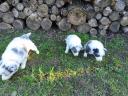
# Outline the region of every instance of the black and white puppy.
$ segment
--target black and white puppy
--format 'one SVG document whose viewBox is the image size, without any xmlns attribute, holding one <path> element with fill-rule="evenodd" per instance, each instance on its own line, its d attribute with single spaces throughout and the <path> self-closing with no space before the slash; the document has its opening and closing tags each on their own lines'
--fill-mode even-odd
<svg viewBox="0 0 128 96">
<path fill-rule="evenodd" d="M 105 49 L 102 43 L 100 41 L 96 40 L 91 40 L 87 42 L 84 46 L 84 57 L 87 57 L 87 54 L 91 54 L 94 55 L 97 61 L 102 61 L 103 56 L 105 55 L 105 51 L 107 51 L 106 47 Z"/>
<path fill-rule="evenodd" d="M 32 50 L 36 52 L 38 55 L 39 53 L 39 51 L 35 45 L 29 38 L 31 34 L 32 33 L 28 33 L 26 34 L 25 34 L 19 37 L 16 37 L 10 42 L 2 55 L 0 63 L 0 75 L 2 76 L 2 80 L 6 80 L 10 79 L 12 75 L 16 73 L 20 66 L 22 70 L 23 69 L 27 66 L 26 65 L 27 59 L 29 51 Z"/>
<path fill-rule="evenodd" d="M 78 56 L 80 51 L 82 48 L 81 40 L 78 36 L 73 34 L 74 35 L 68 35 L 65 40 L 66 42 L 66 48 L 65 53 L 67 54 L 71 48 L 71 50 L 74 56 Z"/>
</svg>

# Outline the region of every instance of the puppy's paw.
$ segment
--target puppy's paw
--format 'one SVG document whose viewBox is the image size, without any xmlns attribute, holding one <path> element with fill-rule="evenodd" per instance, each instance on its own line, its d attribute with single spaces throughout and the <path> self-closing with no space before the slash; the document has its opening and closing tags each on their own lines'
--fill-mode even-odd
<svg viewBox="0 0 128 96">
<path fill-rule="evenodd" d="M 4 80 L 2 81 L 7 80 L 11 78 L 11 76 L 8 76 L 2 75 L 2 80 Z"/>
<path fill-rule="evenodd" d="M 65 51 L 65 54 L 69 53 L 67 52 L 69 51 Z"/>
<path fill-rule="evenodd" d="M 85 54 L 82 56 L 87 57 L 87 53 L 83 53 Z"/>
<path fill-rule="evenodd" d="M 36 54 L 39 54 L 39 50 L 38 51 L 37 49 Z"/>
<path fill-rule="evenodd" d="M 101 62 L 102 61 L 102 57 L 96 57 L 96 61 L 100 61 Z"/>
</svg>

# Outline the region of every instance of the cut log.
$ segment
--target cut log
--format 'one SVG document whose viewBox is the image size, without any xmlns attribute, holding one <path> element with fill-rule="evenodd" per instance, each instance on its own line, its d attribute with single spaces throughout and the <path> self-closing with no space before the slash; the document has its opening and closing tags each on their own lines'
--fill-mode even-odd
<svg viewBox="0 0 128 96">
<path fill-rule="evenodd" d="M 60 22 L 62 18 L 61 17 L 59 14 L 56 18 L 56 21 L 59 22 Z"/>
<path fill-rule="evenodd" d="M 63 18 L 58 24 L 60 30 L 65 31 L 69 31 L 67 30 L 71 29 L 71 25 L 69 22 L 68 23 L 66 18 Z"/>
<path fill-rule="evenodd" d="M 0 30 L 5 30 L 14 28 L 11 26 L 11 25 L 4 22 L 1 22 L 0 25 Z"/>
<path fill-rule="evenodd" d="M 32 10 L 29 8 L 25 8 L 23 12 L 24 12 L 25 16 L 28 16 L 32 14 Z"/>
<path fill-rule="evenodd" d="M 61 15 L 63 16 L 67 16 L 68 14 L 68 10 L 66 8 L 62 8 L 61 11 Z"/>
<path fill-rule="evenodd" d="M 15 18 L 16 16 L 16 19 L 19 15 L 19 13 L 17 9 L 13 8 L 12 11 L 12 12 Z"/>
<path fill-rule="evenodd" d="M 25 16 L 24 12 L 19 12 L 19 14 L 18 18 L 23 19 L 27 18 L 26 17 L 26 14 Z"/>
<path fill-rule="evenodd" d="M 44 18 L 41 23 L 41 25 L 42 29 L 46 30 L 46 31 L 50 29 L 52 25 L 52 21 L 50 19 L 46 18 Z"/>
<path fill-rule="evenodd" d="M 52 6 L 52 9 L 51 7 L 52 14 L 58 15 L 59 14 L 59 10 L 56 6 Z"/>
<path fill-rule="evenodd" d="M 19 0 L 7 0 L 10 1 L 11 5 L 16 6 L 19 2 Z"/>
<path fill-rule="evenodd" d="M 63 7 L 65 3 L 63 0 L 56 0 L 56 6 L 59 8 Z"/>
<path fill-rule="evenodd" d="M 52 14 L 50 17 L 50 18 L 52 21 L 56 21 L 56 15 Z"/>
<path fill-rule="evenodd" d="M 76 25 L 80 25 L 85 23 L 86 21 L 86 13 L 82 8 L 76 7 L 74 8 L 73 8 L 69 11 L 68 16 L 68 20 L 71 24 Z"/>
<path fill-rule="evenodd" d="M 67 3 L 72 4 L 72 0 L 62 0 L 66 3 L 65 4 Z"/>
<path fill-rule="evenodd" d="M 24 24 L 22 20 L 14 20 L 13 24 L 12 24 L 15 30 L 16 29 L 23 29 L 24 28 Z"/>
<path fill-rule="evenodd" d="M 39 5 L 43 4 L 44 0 L 39 0 L 37 1 Z"/>
<path fill-rule="evenodd" d="M 16 6 L 16 9 L 20 11 L 22 11 L 24 7 L 22 3 L 18 3 Z"/>
<path fill-rule="evenodd" d="M 0 12 L 0 18 L 2 18 L 4 14 L 3 12 Z"/>
<path fill-rule="evenodd" d="M 0 10 L 1 12 L 5 12 L 9 11 L 9 7 L 10 8 L 8 3 L 7 2 L 3 2 L 5 3 L 0 4 Z"/>
<path fill-rule="evenodd" d="M 40 28 L 41 18 L 36 14 L 38 13 L 32 13 L 26 20 L 27 27 L 33 30 L 36 30 Z"/>
<path fill-rule="evenodd" d="M 55 0 L 44 0 L 44 2 L 48 5 L 53 5 L 55 2 Z"/>
<path fill-rule="evenodd" d="M 48 13 L 48 6 L 45 4 L 41 4 L 43 5 L 39 5 L 37 11 L 38 15 L 41 17 L 47 17 Z"/>
<path fill-rule="evenodd" d="M 12 12 L 7 12 L 9 13 L 5 13 L 2 18 L 5 23 L 12 23 L 14 21 L 14 17 Z"/>
</svg>

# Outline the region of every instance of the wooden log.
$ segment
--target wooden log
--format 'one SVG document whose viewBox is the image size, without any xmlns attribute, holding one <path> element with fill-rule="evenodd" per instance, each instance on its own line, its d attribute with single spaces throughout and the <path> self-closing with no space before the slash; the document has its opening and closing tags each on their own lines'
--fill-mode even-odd
<svg viewBox="0 0 128 96">
<path fill-rule="evenodd" d="M 63 31 L 69 31 L 67 30 L 71 29 L 71 25 L 69 22 L 68 23 L 66 18 L 63 18 L 58 24 L 59 29 Z"/>
<path fill-rule="evenodd" d="M 68 10 L 66 8 L 62 8 L 61 11 L 61 15 L 63 16 L 67 16 L 68 14 Z"/>
<path fill-rule="evenodd" d="M 26 17 L 27 16 L 28 16 L 32 14 L 32 10 L 29 8 L 24 8 L 24 11 L 23 11 Z"/>
<path fill-rule="evenodd" d="M 15 30 L 16 29 L 23 29 L 24 28 L 24 24 L 22 20 L 14 20 L 13 24 L 12 24 Z"/>
<path fill-rule="evenodd" d="M 9 7 L 10 8 L 8 3 L 7 2 L 3 2 L 5 3 L 0 4 L 0 10 L 1 12 L 5 12 L 9 11 Z"/>
<path fill-rule="evenodd" d="M 50 18 L 52 21 L 56 21 L 56 15 L 52 14 L 51 13 Z"/>
<path fill-rule="evenodd" d="M 41 23 L 41 25 L 42 29 L 46 30 L 46 31 L 50 29 L 52 25 L 52 21 L 50 19 L 46 18 L 44 18 Z"/>
<path fill-rule="evenodd" d="M 63 7 L 65 3 L 63 0 L 56 0 L 56 6 L 59 8 Z"/>
<path fill-rule="evenodd" d="M 55 0 L 44 0 L 44 2 L 48 5 L 53 5 L 55 2 Z"/>
<path fill-rule="evenodd" d="M 16 9 L 20 11 L 21 11 L 25 8 L 24 7 L 22 3 L 18 3 L 16 6 Z"/>
<path fill-rule="evenodd" d="M 72 0 L 64 0 L 65 4 L 67 3 L 72 4 Z"/>
<path fill-rule="evenodd" d="M 37 1 L 39 5 L 43 4 L 44 0 L 39 0 Z"/>
<path fill-rule="evenodd" d="M 48 6 L 45 4 L 41 4 L 43 5 L 39 5 L 37 11 L 38 15 L 41 17 L 47 17 L 48 15 Z"/>
<path fill-rule="evenodd" d="M 0 12 L 0 18 L 2 18 L 4 14 L 3 12 Z"/>
<path fill-rule="evenodd" d="M 52 14 L 58 15 L 59 14 L 59 10 L 56 6 L 52 6 L 52 9 L 51 7 Z"/>
<path fill-rule="evenodd" d="M 1 22 L 0 25 L 0 30 L 5 30 L 14 28 L 9 24 L 4 22 Z"/>
<path fill-rule="evenodd" d="M 11 5 L 16 6 L 19 2 L 19 0 L 7 0 L 9 1 Z"/>
<path fill-rule="evenodd" d="M 19 13 L 17 9 L 13 8 L 12 11 L 12 12 L 15 18 L 16 16 L 16 19 L 19 15 Z"/>
<path fill-rule="evenodd" d="M 76 25 L 80 25 L 85 23 L 86 21 L 86 13 L 83 9 L 78 7 L 75 7 L 71 9 L 68 14 L 68 20 L 71 24 Z"/>
<path fill-rule="evenodd" d="M 25 19 L 26 17 L 27 16 L 23 13 L 25 12 L 19 12 L 18 18 L 21 19 Z"/>
<path fill-rule="evenodd" d="M 56 18 L 56 21 L 59 22 L 60 22 L 62 18 L 61 17 L 59 14 Z"/>
<path fill-rule="evenodd" d="M 9 13 L 6 13 L 3 15 L 2 20 L 6 23 L 12 23 L 14 21 L 14 17 L 12 12 L 7 12 Z"/>
<path fill-rule="evenodd" d="M 32 13 L 26 20 L 27 27 L 33 30 L 36 30 L 40 28 L 40 26 L 41 18 L 37 15 L 36 11 L 35 13 Z"/>
</svg>

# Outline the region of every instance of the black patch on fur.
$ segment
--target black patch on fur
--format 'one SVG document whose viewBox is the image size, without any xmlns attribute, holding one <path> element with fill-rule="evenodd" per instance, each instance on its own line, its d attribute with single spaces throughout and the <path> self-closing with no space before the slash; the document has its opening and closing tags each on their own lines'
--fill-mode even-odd
<svg viewBox="0 0 128 96">
<path fill-rule="evenodd" d="M 77 53 L 77 51 L 75 47 L 72 47 L 71 50 L 73 53 Z"/>
<path fill-rule="evenodd" d="M 99 57 L 101 56 L 97 53 L 99 53 L 99 49 L 95 48 L 97 49 L 93 49 L 93 54 L 96 56 L 94 57 Z"/>
<path fill-rule="evenodd" d="M 85 50 L 87 54 L 88 53 L 91 51 L 91 50 L 89 46 L 87 45 Z"/>
<path fill-rule="evenodd" d="M 12 48 L 11 50 L 15 53 L 21 55 L 19 56 L 23 56 L 25 51 L 25 49 L 18 50 L 17 48 Z"/>
<path fill-rule="evenodd" d="M 16 65 L 12 66 L 7 66 L 3 65 L 2 67 L 7 71 L 10 73 L 15 72 L 17 70 L 17 66 Z"/>
</svg>

